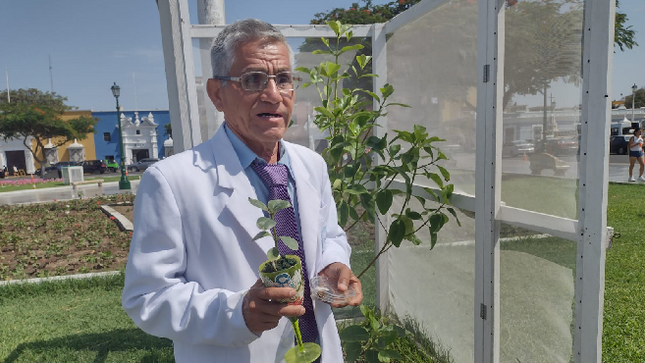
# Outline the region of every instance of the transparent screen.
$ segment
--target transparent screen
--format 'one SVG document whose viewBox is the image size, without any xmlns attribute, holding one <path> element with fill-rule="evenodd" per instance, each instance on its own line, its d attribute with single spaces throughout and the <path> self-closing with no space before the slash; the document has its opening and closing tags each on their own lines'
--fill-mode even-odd
<svg viewBox="0 0 645 363">
<path fill-rule="evenodd" d="M 475 188 L 474 175 L 475 171 L 477 80 L 476 64 L 477 20 L 477 1 L 461 0 L 443 2 L 438 7 L 412 22 L 396 30 L 387 40 L 387 82 L 394 86 L 394 93 L 390 100 L 412 106 L 407 108 L 393 106 L 388 109 L 387 124 L 388 134 L 392 135 L 394 130 L 412 130 L 414 125 L 425 126 L 431 136 L 437 136 L 447 141 L 436 143 L 449 159 L 441 162 L 451 172 L 455 190 L 473 194 Z M 426 180 L 419 182 L 432 186 L 432 182 Z"/>
<path fill-rule="evenodd" d="M 538 363 L 567 362 L 572 361 L 574 326 L 574 308 L 576 253 L 576 242 L 547 235 L 540 235 L 508 225 L 502 224 L 500 240 L 500 363 L 534 362 Z"/>
<path fill-rule="evenodd" d="M 556 0 L 547 2 L 534 0 L 508 3 L 505 15 L 505 39 L 502 154 L 502 199 L 507 205 L 562 217 L 576 218 L 579 147 L 580 142 L 581 72 L 583 13 L 583 1 Z"/>
<path fill-rule="evenodd" d="M 310 81 L 309 75 L 302 72 L 293 71 L 295 75 L 301 78 L 299 85 L 295 92 L 295 101 L 292 116 L 292 123 L 284 136 L 285 140 L 302 145 L 321 152 L 327 145 L 324 141 L 325 136 L 316 126 L 313 121 L 316 113 L 315 108 L 323 105 L 318 92 L 314 85 L 304 88 L 303 84 Z M 224 115 L 218 112 L 212 104 L 206 92 L 206 83 L 208 78 L 212 77 L 212 72 L 210 60 L 210 49 L 213 39 L 195 39 L 193 42 L 196 84 L 200 122 L 203 140 L 210 138 L 224 121 Z M 311 68 L 325 61 L 334 61 L 333 56 L 313 53 L 316 49 L 323 49 L 324 45 L 319 38 L 286 38 L 294 53 L 295 64 L 293 68 L 302 67 Z M 341 70 L 346 70 L 358 54 L 357 52 L 345 52 L 338 61 L 342 66 Z M 361 54 L 371 55 L 371 46 L 360 50 Z M 352 80 L 348 79 L 343 83 L 343 87 L 353 87 Z M 361 42 L 369 45 L 369 41 L 356 38 L 352 43 Z M 371 84 L 363 87 L 371 87 Z"/>
<path fill-rule="evenodd" d="M 443 227 L 439 234 L 436 246 L 432 250 L 428 228 L 422 228 L 417 235 L 422 243 L 416 246 L 405 240 L 399 248 L 391 248 L 387 254 L 389 277 L 388 289 L 392 311 L 400 317 L 411 319 L 422 328 L 424 334 L 434 345 L 438 360 L 459 363 L 472 363 L 474 359 L 473 335 L 474 331 L 473 303 L 474 299 L 475 267 L 475 222 L 474 213 L 461 211 L 456 211 L 462 226 L 459 227 L 452 216 L 450 222 Z M 404 198 L 398 196 L 395 200 L 395 210 L 400 207 Z M 420 205 L 415 199 L 412 208 L 416 208 Z M 426 203 L 428 207 L 435 203 Z M 445 360 L 448 355 L 451 360 Z"/>
</svg>

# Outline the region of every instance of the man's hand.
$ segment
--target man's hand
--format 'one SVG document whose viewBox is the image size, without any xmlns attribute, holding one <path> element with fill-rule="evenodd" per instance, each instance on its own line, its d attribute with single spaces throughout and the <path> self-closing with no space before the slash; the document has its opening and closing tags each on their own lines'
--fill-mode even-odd
<svg viewBox="0 0 645 363">
<path fill-rule="evenodd" d="M 243 308 L 243 314 L 245 322 L 250 331 L 258 335 L 264 331 L 272 329 L 276 327 L 281 317 L 297 317 L 303 315 L 305 311 L 304 307 L 300 305 L 289 305 L 285 303 L 279 303 L 278 300 L 287 299 L 295 296 L 296 292 L 294 289 L 285 287 L 272 287 L 266 288 L 259 278 L 244 297 Z"/>
<path fill-rule="evenodd" d="M 324 275 L 331 281 L 337 281 L 337 290 L 341 293 L 345 293 L 350 287 L 357 293 L 349 302 L 338 304 L 331 304 L 332 307 L 339 308 L 349 305 L 356 306 L 360 305 L 363 299 L 362 286 L 360 281 L 345 264 L 337 262 L 329 265 L 322 270 L 318 275 Z"/>
</svg>

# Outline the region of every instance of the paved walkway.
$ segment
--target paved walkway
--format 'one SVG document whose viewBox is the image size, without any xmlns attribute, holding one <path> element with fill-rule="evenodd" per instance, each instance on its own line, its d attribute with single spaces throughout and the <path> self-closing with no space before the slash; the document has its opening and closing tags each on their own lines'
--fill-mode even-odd
<svg viewBox="0 0 645 363">
<path fill-rule="evenodd" d="M 0 193 L 0 205 L 11 204 L 20 204 L 46 202 L 55 200 L 66 200 L 79 198 L 78 192 L 82 192 L 83 197 L 93 197 L 99 195 L 103 195 L 122 194 L 130 192 L 135 194 L 139 184 L 139 180 L 130 180 L 132 190 L 119 190 L 118 181 L 114 182 L 103 183 L 102 188 L 95 185 L 84 185 L 78 186 L 75 191 L 71 186 L 58 187 L 52 188 L 21 190 L 23 191 L 4 192 Z"/>
</svg>

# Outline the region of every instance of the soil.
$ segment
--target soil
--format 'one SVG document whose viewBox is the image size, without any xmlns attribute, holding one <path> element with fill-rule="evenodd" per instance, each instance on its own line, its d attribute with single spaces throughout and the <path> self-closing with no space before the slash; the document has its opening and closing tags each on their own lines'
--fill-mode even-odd
<svg viewBox="0 0 645 363">
<path fill-rule="evenodd" d="M 119 202 L 133 202 L 134 195 L 116 195 L 86 199 L 17 206 L 0 206 L 0 280 L 55 276 L 101 271 L 119 270 L 125 266 L 129 249 L 131 232 L 121 232 L 115 222 L 102 212 L 99 206 Z"/>
<path fill-rule="evenodd" d="M 274 268 L 274 264 L 266 264 L 265 267 L 262 272 L 265 273 L 271 273 L 279 271 L 286 270 L 292 267 L 297 264 L 297 260 L 291 259 L 284 256 L 280 256 L 276 261 L 275 259 L 275 266 Z"/>
</svg>

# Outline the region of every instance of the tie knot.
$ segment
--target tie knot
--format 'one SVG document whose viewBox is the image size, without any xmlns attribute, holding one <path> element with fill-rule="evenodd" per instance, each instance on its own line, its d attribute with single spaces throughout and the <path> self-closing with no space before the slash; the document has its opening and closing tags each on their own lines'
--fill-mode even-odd
<svg viewBox="0 0 645 363">
<path fill-rule="evenodd" d="M 287 186 L 288 178 L 288 171 L 286 166 L 282 164 L 267 164 L 261 163 L 256 160 L 251 164 L 251 166 L 268 188 L 276 186 Z"/>
</svg>

